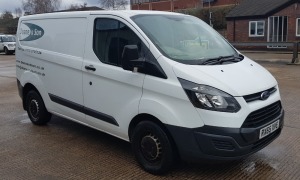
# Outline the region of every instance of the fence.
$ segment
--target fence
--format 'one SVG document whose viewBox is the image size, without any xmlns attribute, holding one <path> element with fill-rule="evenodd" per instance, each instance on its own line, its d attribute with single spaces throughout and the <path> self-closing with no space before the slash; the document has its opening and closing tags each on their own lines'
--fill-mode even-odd
<svg viewBox="0 0 300 180">
<path fill-rule="evenodd" d="M 248 46 L 258 47 L 262 46 L 267 47 L 292 47 L 293 51 L 293 56 L 290 64 L 299 64 L 299 60 L 298 55 L 299 51 L 299 44 L 300 42 L 232 42 L 231 44 L 236 47 L 246 46 L 250 47 Z"/>
</svg>

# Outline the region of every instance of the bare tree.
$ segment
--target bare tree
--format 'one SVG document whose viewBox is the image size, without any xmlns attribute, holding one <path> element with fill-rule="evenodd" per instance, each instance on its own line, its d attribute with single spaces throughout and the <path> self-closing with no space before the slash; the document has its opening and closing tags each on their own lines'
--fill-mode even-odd
<svg viewBox="0 0 300 180">
<path fill-rule="evenodd" d="M 55 11 L 59 10 L 59 8 L 61 4 L 61 0 L 22 0 L 23 10 L 24 10 L 26 14 L 35 14 L 46 13 Z"/>
<path fill-rule="evenodd" d="M 15 13 L 16 17 L 21 17 L 22 15 L 22 10 L 19 6 L 18 8 L 15 8 Z"/>
<path fill-rule="evenodd" d="M 83 5 L 80 6 L 83 8 L 87 7 L 87 3 L 85 1 Z"/>
<path fill-rule="evenodd" d="M 126 7 L 127 4 L 128 6 L 128 0 L 99 0 L 100 6 L 105 9 L 114 9 L 112 10 L 121 9 L 125 9 Z"/>
<path fill-rule="evenodd" d="M 81 6 L 77 4 L 72 4 L 67 8 L 65 9 L 70 10 L 76 10 L 80 8 Z"/>
<path fill-rule="evenodd" d="M 86 2 L 81 5 L 77 4 L 72 4 L 67 8 L 65 9 L 72 10 L 77 10 L 78 9 L 87 7 L 87 3 Z"/>
</svg>

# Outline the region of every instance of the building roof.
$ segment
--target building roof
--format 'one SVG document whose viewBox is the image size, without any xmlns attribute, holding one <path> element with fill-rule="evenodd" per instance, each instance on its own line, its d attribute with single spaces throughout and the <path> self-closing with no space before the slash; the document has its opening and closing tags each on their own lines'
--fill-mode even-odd
<svg viewBox="0 0 300 180">
<path fill-rule="evenodd" d="M 240 4 L 231 11 L 226 17 L 227 20 L 234 19 L 254 18 L 257 17 L 257 18 L 262 17 L 267 17 L 296 2 L 300 2 L 300 0 L 243 0 Z"/>
</svg>

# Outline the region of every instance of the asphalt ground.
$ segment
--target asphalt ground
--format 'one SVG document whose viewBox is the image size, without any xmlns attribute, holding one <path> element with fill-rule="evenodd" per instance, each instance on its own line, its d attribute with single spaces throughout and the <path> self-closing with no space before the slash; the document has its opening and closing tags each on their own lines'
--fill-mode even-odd
<svg viewBox="0 0 300 180">
<path fill-rule="evenodd" d="M 143 171 L 135 161 L 131 151 L 130 144 L 111 136 L 65 119 L 54 116 L 47 126 L 36 126 L 31 123 L 21 105 L 21 100 L 18 95 L 15 74 L 15 55 L 7 56 L 0 53 L 0 179 L 122 179 L 296 179 L 300 179 L 300 101 L 300 66 L 286 65 L 290 60 L 290 54 L 278 59 L 276 54 L 264 54 L 260 56 L 256 53 L 244 54 L 255 59 L 272 73 L 278 81 L 282 98 L 282 102 L 286 112 L 284 129 L 279 137 L 267 147 L 245 159 L 224 164 L 197 164 L 177 163 L 173 171 L 163 176 L 154 176 Z"/>
</svg>

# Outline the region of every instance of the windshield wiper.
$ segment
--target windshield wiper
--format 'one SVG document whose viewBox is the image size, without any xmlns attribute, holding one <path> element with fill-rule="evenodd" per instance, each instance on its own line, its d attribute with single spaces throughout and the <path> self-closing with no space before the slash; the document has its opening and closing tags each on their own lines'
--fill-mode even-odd
<svg viewBox="0 0 300 180">
<path fill-rule="evenodd" d="M 202 65 L 210 65 L 223 64 L 225 62 L 239 62 L 245 58 L 241 55 L 237 56 L 231 55 L 233 56 L 220 56 L 216 58 L 212 58 L 208 59 L 205 61 L 200 64 Z"/>
</svg>

